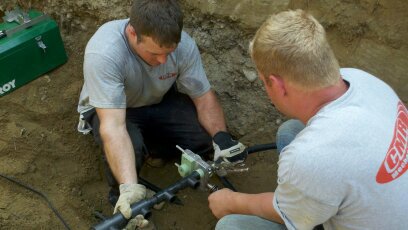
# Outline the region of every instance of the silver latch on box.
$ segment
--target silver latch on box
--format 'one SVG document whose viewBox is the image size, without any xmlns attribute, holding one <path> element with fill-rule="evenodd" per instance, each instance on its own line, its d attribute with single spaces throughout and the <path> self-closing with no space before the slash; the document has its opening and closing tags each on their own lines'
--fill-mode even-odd
<svg viewBox="0 0 408 230">
<path fill-rule="evenodd" d="M 47 47 L 42 40 L 42 38 L 43 37 L 39 36 L 34 39 L 37 41 L 37 46 L 38 44 L 39 48 L 43 49 L 43 50 L 45 54 L 46 50 Z"/>
</svg>

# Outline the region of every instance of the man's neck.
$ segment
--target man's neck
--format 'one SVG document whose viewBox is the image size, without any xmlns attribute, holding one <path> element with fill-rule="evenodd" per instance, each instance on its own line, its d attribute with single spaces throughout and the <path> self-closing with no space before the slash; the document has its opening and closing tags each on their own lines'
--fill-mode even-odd
<svg viewBox="0 0 408 230">
<path fill-rule="evenodd" d="M 299 104 L 298 116 L 297 118 L 301 120 L 305 125 L 309 120 L 312 117 L 316 114 L 326 105 L 342 96 L 348 89 L 348 85 L 347 85 L 342 78 L 336 85 L 331 86 L 321 89 L 315 91 L 307 92 L 301 92 L 298 96 L 297 100 Z"/>
</svg>

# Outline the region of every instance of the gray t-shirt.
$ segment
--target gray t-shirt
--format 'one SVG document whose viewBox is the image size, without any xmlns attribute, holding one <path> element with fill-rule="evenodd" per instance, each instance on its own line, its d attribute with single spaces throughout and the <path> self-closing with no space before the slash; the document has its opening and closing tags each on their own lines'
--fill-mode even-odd
<svg viewBox="0 0 408 230">
<path fill-rule="evenodd" d="M 210 90 L 210 86 L 202 65 L 200 55 L 197 47 L 193 39 L 186 33 L 182 32 L 181 40 L 175 51 L 168 55 L 167 63 L 154 67 L 150 66 L 131 50 L 125 35 L 125 28 L 128 23 L 128 19 L 109 22 L 101 26 L 93 36 L 88 43 L 85 51 L 84 70 L 84 83 L 80 97 L 78 108 L 78 112 L 82 113 L 94 107 L 101 108 L 121 108 L 138 107 L 155 104 L 159 103 L 164 95 L 176 81 L 180 91 L 187 94 L 192 98 L 198 97 L 204 94 Z"/>
<path fill-rule="evenodd" d="M 315 116 L 311 118 L 306 126 L 296 137 L 293 142 L 283 149 L 279 159 L 278 178 L 278 184 L 273 202 L 274 207 L 282 217 L 288 229 L 311 229 L 322 222 L 325 230 L 336 229 L 407 229 L 406 222 L 408 218 L 408 175 L 407 171 L 408 165 L 407 143 L 408 139 L 408 114 L 406 108 L 392 89 L 382 81 L 367 73 L 356 69 L 342 69 L 341 73 L 344 79 L 350 83 L 350 87 L 346 93 L 336 100 L 323 107 Z"/>
</svg>

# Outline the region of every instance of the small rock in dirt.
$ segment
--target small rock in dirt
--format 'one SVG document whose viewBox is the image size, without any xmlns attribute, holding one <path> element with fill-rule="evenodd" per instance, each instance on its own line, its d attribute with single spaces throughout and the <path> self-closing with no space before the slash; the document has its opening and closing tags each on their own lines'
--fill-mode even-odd
<svg viewBox="0 0 408 230">
<path fill-rule="evenodd" d="M 86 25 L 82 24 L 81 23 L 80 27 L 82 31 L 87 31 L 88 29 L 88 27 Z"/>
<path fill-rule="evenodd" d="M 254 82 L 257 78 L 257 73 L 254 71 L 246 69 L 243 69 L 243 72 L 245 76 L 250 82 Z"/>
<path fill-rule="evenodd" d="M 23 127 L 20 131 L 20 136 L 22 136 L 26 133 L 26 129 L 24 128 Z"/>
<path fill-rule="evenodd" d="M 50 75 L 45 75 L 44 77 L 47 82 L 47 83 L 51 82 L 51 80 L 49 76 Z"/>
</svg>

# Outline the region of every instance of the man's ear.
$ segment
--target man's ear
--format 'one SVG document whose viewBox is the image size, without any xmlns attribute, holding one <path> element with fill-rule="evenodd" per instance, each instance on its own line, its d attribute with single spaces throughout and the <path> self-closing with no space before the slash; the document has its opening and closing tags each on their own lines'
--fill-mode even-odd
<svg viewBox="0 0 408 230">
<path fill-rule="evenodd" d="M 132 36 L 135 36 L 136 34 L 136 32 L 133 26 L 129 24 L 128 23 L 128 28 L 127 28 L 129 32 Z"/>
<path fill-rule="evenodd" d="M 280 76 L 276 75 L 270 75 L 269 74 L 268 79 L 271 83 L 271 86 L 274 91 L 279 94 L 283 96 L 284 95 L 286 95 L 286 86 L 284 81 Z"/>
<path fill-rule="evenodd" d="M 135 38 L 137 42 L 137 35 L 135 30 L 133 26 L 129 24 L 128 25 L 126 29 L 128 34 L 131 38 Z"/>
</svg>

